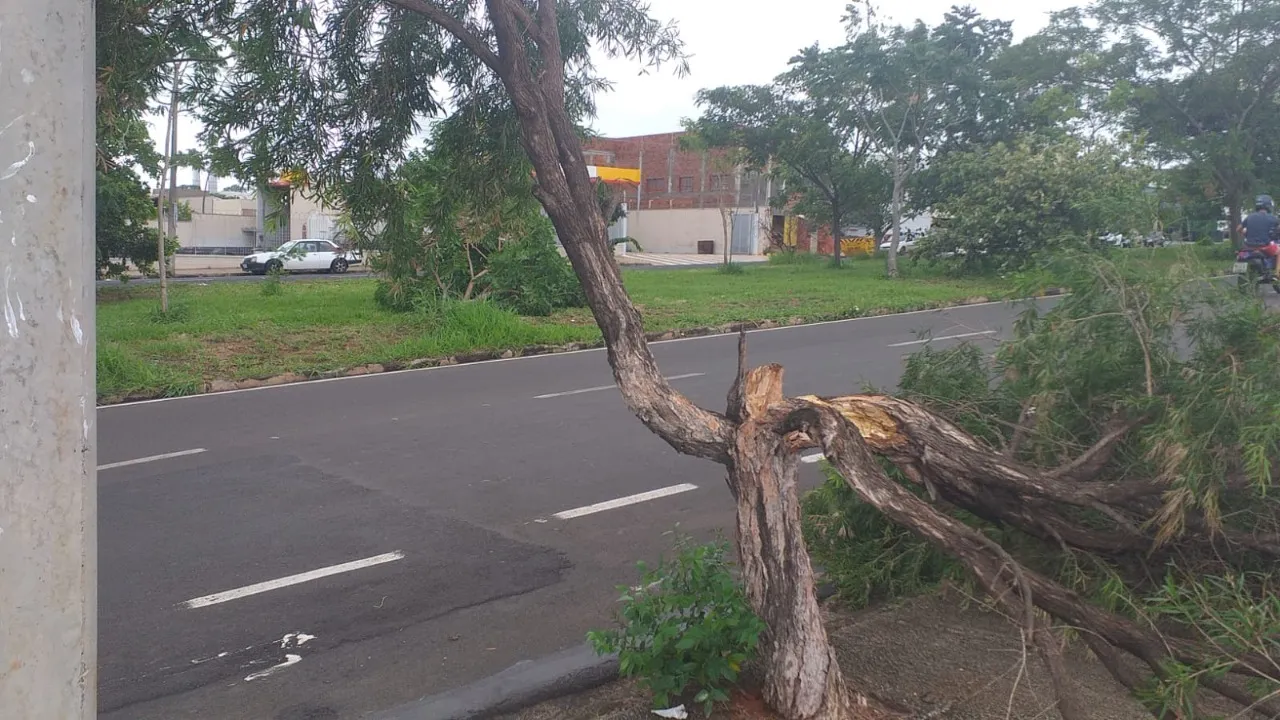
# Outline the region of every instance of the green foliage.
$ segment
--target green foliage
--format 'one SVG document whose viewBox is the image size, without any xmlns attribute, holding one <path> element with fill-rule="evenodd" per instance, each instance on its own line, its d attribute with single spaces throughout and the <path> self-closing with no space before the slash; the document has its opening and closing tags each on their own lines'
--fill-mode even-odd
<svg viewBox="0 0 1280 720">
<path fill-rule="evenodd" d="M 1280 648 L 1274 641 L 1278 615 L 1275 603 L 1272 552 L 1241 538 L 1274 538 L 1280 527 L 1273 459 L 1280 455 L 1280 390 L 1274 369 L 1280 357 L 1280 319 L 1253 296 L 1243 297 L 1229 288 L 1203 284 L 1204 268 L 1190 264 L 1154 271 L 1133 260 L 1129 252 L 1113 257 L 1085 253 L 1059 260 L 1049 270 L 1073 291 L 1047 313 L 1028 309 L 1016 325 L 1013 339 L 1001 346 L 992 365 L 976 349 L 925 350 L 911 359 L 903 383 L 904 395 L 931 408 L 1031 467 L 1055 468 L 1067 465 L 1122 420 L 1142 420 L 1141 429 L 1127 435 L 1090 483 L 1131 483 L 1146 479 L 1160 489 L 1149 501 L 1126 506 L 1127 522 L 1150 536 L 1151 551 L 1104 553 L 1064 552 L 1057 543 L 1007 536 L 1000 541 L 1010 553 L 1033 568 L 1050 573 L 1104 607 L 1210 643 L 1216 652 L 1196 663 L 1167 663 L 1166 673 L 1143 698 L 1154 708 L 1187 710 L 1200 683 L 1238 665 L 1247 651 L 1280 663 Z M 1070 508 L 1070 517 L 1086 528 L 1113 528 L 1117 516 L 1084 508 Z M 1206 534 L 1230 545 L 1230 551 L 1216 550 L 1205 543 Z M 1168 577 L 1161 586 L 1150 579 Z"/>
<path fill-rule="evenodd" d="M 284 292 L 283 277 L 287 274 L 282 265 L 273 265 L 266 273 L 260 285 L 261 294 L 265 297 L 273 297 L 278 296 Z"/>
<path fill-rule="evenodd" d="M 184 222 L 188 222 L 192 220 L 192 208 L 188 202 L 180 200 L 177 204 L 177 208 L 178 220 Z M 165 216 L 168 217 L 170 212 L 168 201 L 163 202 Z"/>
<path fill-rule="evenodd" d="M 155 205 L 134 171 L 125 167 L 115 167 L 106 171 L 96 170 L 96 260 L 99 277 L 120 277 L 130 264 L 144 271 L 156 262 L 159 254 L 158 232 L 155 226 Z"/>
<path fill-rule="evenodd" d="M 742 275 L 746 272 L 744 265 L 740 263 L 730 262 L 728 263 L 724 263 L 717 267 L 717 272 L 726 275 Z"/>
<path fill-rule="evenodd" d="M 727 152 L 741 152 L 744 164 L 756 170 L 771 169 L 788 195 L 769 199 L 782 206 L 797 201 L 794 211 L 808 214 L 831 227 L 833 236 L 840 236 L 840 229 L 851 222 L 869 226 L 875 231 L 883 227 L 890 192 L 884 167 L 870 157 L 871 145 L 867 136 L 859 132 L 848 105 L 835 96 L 812 92 L 814 80 L 798 70 L 780 77 L 768 86 L 723 87 L 700 91 L 697 98 L 704 115 L 689 126 L 697 144 Z"/>
<path fill-rule="evenodd" d="M 581 285 L 567 260 L 560 255 L 554 240 L 554 230 L 548 219 L 533 223 L 530 233 L 516 242 L 509 243 L 491 257 L 489 265 L 489 294 L 497 304 L 526 316 L 546 316 L 559 309 L 585 306 L 586 302 Z"/>
<path fill-rule="evenodd" d="M 230 47 L 237 59 L 216 89 L 202 97 L 204 137 L 216 161 L 237 169 L 237 176 L 263 180 L 286 168 L 306 168 L 312 189 L 324 197 L 343 196 L 353 213 L 385 213 L 393 197 L 396 173 L 424 118 L 439 117 L 447 104 L 456 116 L 493 128 L 498 117 L 511 111 L 505 88 L 482 56 L 496 52 L 494 26 L 483 4 L 472 1 L 432 3 L 465 27 L 473 41 L 470 46 L 420 13 L 379 0 L 296 0 L 283 7 L 274 0 L 237 1 L 225 26 L 234 30 Z M 558 4 L 556 16 L 565 83 L 564 106 L 571 119 L 592 115 L 594 93 L 608 85 L 592 63 L 602 57 L 625 57 L 653 67 L 667 62 L 684 69 L 684 49 L 674 26 L 654 20 L 640 0 L 595 0 Z M 475 175 L 504 182 L 509 165 L 485 163 L 486 143 L 475 145 Z M 327 141 L 319 142 L 315 127 L 325 127 Z M 505 135 L 495 140 L 505 144 L 519 135 Z M 352 192 L 362 201 L 350 203 Z M 506 126 L 518 132 L 517 122 Z"/>
<path fill-rule="evenodd" d="M 1227 672 L 1241 667 L 1241 658 L 1249 655 L 1271 659 L 1270 663 L 1249 664 L 1248 668 L 1258 674 L 1250 682 L 1250 690 L 1258 697 L 1274 696 L 1280 689 L 1280 624 L 1280 590 L 1274 572 L 1241 573 L 1222 577 L 1195 577 L 1173 569 L 1166 575 L 1164 583 L 1146 599 L 1144 610 L 1156 622 L 1170 622 L 1193 630 L 1196 636 L 1207 640 L 1213 652 L 1199 663 L 1169 662 L 1165 668 L 1167 678 L 1149 689 L 1143 698 L 1150 708 L 1189 717 L 1198 717 L 1196 710 L 1197 696 L 1202 678 L 1222 679 Z"/>
<path fill-rule="evenodd" d="M 638 678 L 653 695 L 654 707 L 665 707 L 688 691 L 709 715 L 715 704 L 729 700 L 728 690 L 737 680 L 743 664 L 752 657 L 765 626 L 752 612 L 727 560 L 728 546 L 722 542 L 696 546 L 684 537 L 677 540 L 674 559 L 660 562 L 654 569 L 639 562 L 641 577 L 638 588 L 620 587 L 622 628 L 590 632 L 588 638 L 599 654 L 619 653 L 621 676 Z"/>
<path fill-rule="evenodd" d="M 1220 217 L 1223 205 L 1233 217 L 1256 189 L 1275 186 L 1280 180 L 1274 159 L 1280 150 L 1280 104 L 1273 61 L 1280 49 L 1280 14 L 1273 3 L 1224 3 L 1211 0 L 1191 0 L 1173 5 L 1157 0 L 1104 0 L 1081 10 L 1061 14 L 1040 34 L 1044 37 L 1070 38 L 1060 87 L 1093 98 L 1088 105 L 1093 112 L 1148 140 L 1172 168 L 1182 203 L 1205 204 L 1213 221 Z"/>
<path fill-rule="evenodd" d="M 151 103 L 167 84 L 173 59 L 182 57 L 197 69 L 188 76 L 208 80 L 208 72 L 217 65 L 217 33 L 232 3 L 226 0 L 195 4 L 187 0 L 101 0 L 95 4 L 96 96 L 97 263 L 100 275 L 117 277 L 130 262 L 144 271 L 158 259 L 155 223 L 156 208 L 134 168 L 153 174 L 158 171 L 160 157 L 149 134 L 146 119 Z M 190 219 L 190 207 L 179 213 Z"/>
<path fill-rule="evenodd" d="M 149 318 L 152 323 L 159 324 L 179 324 L 187 322 L 191 315 L 191 308 L 189 304 L 185 302 L 171 302 L 167 312 L 162 312 L 159 307 L 155 307 L 150 314 Z"/>
<path fill-rule="evenodd" d="M 1100 236 L 1110 232 L 1123 232 L 1132 237 L 1141 237 L 1159 224 L 1157 199 L 1145 192 L 1151 176 L 1142 170 L 1141 159 L 1112 146 L 1083 147 L 1076 140 L 1048 141 L 1026 136 L 1014 142 L 951 155 L 937 168 L 938 192 L 946 198 L 934 211 L 947 220 L 945 226 L 926 236 L 917 251 L 935 260 L 949 258 L 951 263 L 969 270 L 990 269 L 1022 269 L 1048 251 L 1100 245 Z"/>
<path fill-rule="evenodd" d="M 824 568 L 824 580 L 834 583 L 841 602 L 852 609 L 862 609 L 877 601 L 909 597 L 930 590 L 946 579 L 962 579 L 964 570 L 954 559 L 938 550 L 931 544 L 888 519 L 874 507 L 864 502 L 834 469 L 824 465 L 825 483 L 804 496 L 802 507 L 804 538 L 813 561 Z"/>
</svg>

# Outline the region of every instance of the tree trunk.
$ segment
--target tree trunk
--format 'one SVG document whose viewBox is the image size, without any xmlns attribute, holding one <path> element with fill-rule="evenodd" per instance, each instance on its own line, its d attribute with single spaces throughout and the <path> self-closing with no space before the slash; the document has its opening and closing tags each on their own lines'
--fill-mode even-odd
<svg viewBox="0 0 1280 720">
<path fill-rule="evenodd" d="M 158 256 L 157 267 L 160 290 L 160 306 L 162 314 L 169 310 L 167 259 L 166 202 L 166 173 L 173 160 L 171 153 L 172 145 L 173 124 L 170 120 L 166 125 L 166 132 L 164 144 L 164 165 L 160 170 L 157 185 L 157 206 Z M 180 65 L 175 65 L 173 77 L 173 87 L 170 102 L 170 115 L 175 114 L 178 101 L 178 88 L 181 70 Z"/>
<path fill-rule="evenodd" d="M 540 70 L 535 72 L 519 16 L 528 9 L 513 0 L 486 0 L 499 53 L 494 58 L 474 39 L 478 52 L 505 83 L 520 123 L 521 140 L 537 177 L 535 193 L 555 227 L 605 341 L 609 361 L 624 400 L 644 424 L 680 453 L 716 460 L 729 468 L 731 487 L 738 502 L 739 549 L 748 595 L 755 610 L 769 626 L 763 645 L 766 700 L 786 720 L 851 720 L 852 712 L 844 681 L 827 638 L 814 592 L 812 571 L 801 533 L 799 502 L 795 482 L 798 461 L 778 432 L 751 419 L 762 416 L 772 400 L 781 400 L 781 367 L 762 368 L 746 383 L 741 361 L 727 416 L 702 409 L 677 392 L 661 374 L 648 346 L 640 315 L 628 296 L 606 237 L 607 231 L 590 181 L 576 130 L 564 106 L 563 65 L 553 1 L 537 4 L 536 36 Z"/>
<path fill-rule="evenodd" d="M 167 225 L 167 234 L 170 239 L 177 236 L 178 209 L 177 202 L 177 182 L 178 126 L 179 92 L 183 66 L 179 63 L 175 66 L 174 81 L 174 87 L 172 92 L 169 110 L 169 124 L 168 171 L 169 215 Z M 161 262 L 171 274 L 174 269 L 171 265 L 166 243 L 163 247 L 167 250 L 162 254 Z"/>
<path fill-rule="evenodd" d="M 763 421 L 769 406 L 782 401 L 782 366 L 770 365 L 750 371 L 735 389 L 736 399 L 731 395 L 729 413 L 743 418 L 731 450 L 729 482 L 737 503 L 737 540 L 746 594 L 754 610 L 768 626 L 760 647 L 760 658 L 765 669 L 764 697 L 769 706 L 787 720 L 842 720 L 853 716 L 849 693 L 824 627 L 815 594 L 812 568 L 802 533 L 800 504 L 796 483 L 799 460 L 776 426 Z"/>
<path fill-rule="evenodd" d="M 1242 206 L 1244 201 L 1242 195 L 1238 193 L 1233 192 L 1228 194 L 1226 199 L 1228 211 L 1229 235 L 1233 247 L 1240 247 L 1242 244 L 1242 238 L 1240 230 L 1242 223 Z"/>
<path fill-rule="evenodd" d="M 899 153 L 895 153 L 893 164 L 893 182 L 891 206 L 892 222 L 892 231 L 886 269 L 887 273 L 891 278 L 899 276 L 898 261 L 898 252 L 901 234 L 902 209 L 906 176 L 906 167 Z"/>
<path fill-rule="evenodd" d="M 831 230 L 833 241 L 833 262 L 836 267 L 840 267 L 842 254 L 841 237 L 842 219 L 840 202 L 839 198 L 833 198 L 831 212 L 832 210 Z"/>
<path fill-rule="evenodd" d="M 680 453 L 727 463 L 733 427 L 723 416 L 700 408 L 676 391 L 660 372 L 648 346 L 641 317 L 625 291 L 619 268 L 607 241 L 607 229 L 597 207 L 597 197 L 588 175 L 577 131 L 565 108 L 560 41 L 553 2 L 538 3 L 539 66 L 557 71 L 535 71 L 528 53 L 528 43 L 512 0 L 486 0 L 499 52 L 493 57 L 474 37 L 475 49 L 500 77 L 510 96 L 520 124 L 522 142 L 536 175 L 535 193 L 552 222 L 578 278 L 606 345 L 608 359 L 624 400 L 644 424 Z"/>
<path fill-rule="evenodd" d="M 721 218 L 724 246 L 722 250 L 723 263 L 726 267 L 732 262 L 732 252 L 731 248 L 732 236 L 732 215 L 730 210 L 724 206 L 722 197 L 720 199 L 718 210 Z"/>
</svg>

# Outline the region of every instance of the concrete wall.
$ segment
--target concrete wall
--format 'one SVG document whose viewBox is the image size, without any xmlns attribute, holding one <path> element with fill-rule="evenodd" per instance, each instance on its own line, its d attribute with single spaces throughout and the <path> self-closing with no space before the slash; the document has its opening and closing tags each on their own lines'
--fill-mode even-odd
<svg viewBox="0 0 1280 720">
<path fill-rule="evenodd" d="M 246 248 L 253 246 L 256 218 L 234 215 L 204 215 L 194 212 L 191 221 L 180 221 L 177 227 L 179 244 L 183 248 L 207 248 L 211 247 Z M 245 228 L 250 229 L 248 233 L 244 232 Z"/>
<path fill-rule="evenodd" d="M 628 216 L 628 234 L 639 242 L 644 252 L 653 253 L 696 254 L 699 240 L 710 240 L 714 242 L 715 254 L 723 254 L 724 232 L 720 210 L 713 208 L 700 209 L 670 209 L 631 211 Z M 758 252 L 767 238 L 767 230 L 760 237 Z"/>
<path fill-rule="evenodd" d="M 330 229 L 340 214 L 340 211 L 327 208 L 311 198 L 306 197 L 301 193 L 295 192 L 291 200 L 289 237 L 294 240 L 306 238 L 319 239 L 333 239 L 325 236 L 331 234 Z"/>
</svg>

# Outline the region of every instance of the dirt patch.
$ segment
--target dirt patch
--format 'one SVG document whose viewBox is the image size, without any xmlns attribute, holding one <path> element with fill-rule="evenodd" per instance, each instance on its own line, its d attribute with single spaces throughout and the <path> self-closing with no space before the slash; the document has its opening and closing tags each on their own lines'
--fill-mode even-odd
<svg viewBox="0 0 1280 720">
<path fill-rule="evenodd" d="M 1058 720 L 1047 676 L 1034 652 L 1024 662 L 1017 627 L 997 613 L 964 606 L 960 597 L 941 594 L 918 598 L 898 605 L 856 613 L 828 610 L 827 625 L 849 685 L 872 699 L 872 707 L 865 708 L 865 720 L 932 717 L 938 720 Z M 499 719 L 502 720 L 652 720 L 648 695 L 633 681 L 620 681 L 583 694 L 557 699 Z M 1108 676 L 1104 668 L 1077 648 L 1066 657 L 1070 674 L 1090 720 L 1140 720 L 1151 716 Z M 775 720 L 758 696 L 749 689 L 735 693 L 733 705 L 715 712 L 715 717 L 736 720 Z M 703 718 L 702 714 L 690 708 L 690 718 Z"/>
<path fill-rule="evenodd" d="M 938 594 L 859 614 L 833 613 L 828 624 L 845 675 L 858 689 L 917 716 L 945 710 L 938 717 L 953 720 L 992 720 L 1010 718 L 1058 718 L 1047 674 L 1034 653 L 1023 656 L 1019 632 L 1014 624 L 1000 614 L 962 605 L 962 598 Z M 1091 720 L 1137 720 L 1151 716 L 1093 660 L 1077 647 L 1067 657 L 1071 680 Z"/>
</svg>

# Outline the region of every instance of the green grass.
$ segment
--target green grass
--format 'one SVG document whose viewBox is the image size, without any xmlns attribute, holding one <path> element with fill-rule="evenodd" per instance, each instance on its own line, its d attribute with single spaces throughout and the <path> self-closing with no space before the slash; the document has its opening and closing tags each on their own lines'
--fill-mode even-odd
<svg viewBox="0 0 1280 720">
<path fill-rule="evenodd" d="M 387 364 L 468 352 L 596 341 L 600 335 L 586 309 L 558 313 L 548 318 L 523 318 L 485 303 L 453 304 L 436 314 L 390 313 L 374 305 L 372 280 L 313 281 L 286 279 L 279 294 L 264 295 L 258 283 L 212 283 L 205 286 L 179 285 L 171 289 L 172 316 L 160 316 L 155 286 L 135 286 L 100 290 L 98 308 L 98 394 L 102 402 L 142 396 L 197 393 L 206 381 L 262 378 L 287 372 L 313 374 L 372 363 Z M 747 321 L 812 321 L 933 307 L 976 296 L 997 297 L 1008 293 L 1013 285 L 994 278 L 956 279 L 908 265 L 901 280 L 887 280 L 877 259 L 849 260 L 838 270 L 821 261 L 800 260 L 743 266 L 729 274 L 717 268 L 625 271 L 625 281 L 651 332 Z"/>
</svg>

